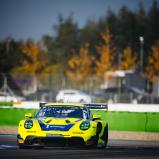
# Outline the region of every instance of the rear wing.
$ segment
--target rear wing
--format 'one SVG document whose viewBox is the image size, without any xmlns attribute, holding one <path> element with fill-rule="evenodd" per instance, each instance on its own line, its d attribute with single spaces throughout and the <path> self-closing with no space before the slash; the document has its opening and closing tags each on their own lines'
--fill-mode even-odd
<svg viewBox="0 0 159 159">
<path fill-rule="evenodd" d="M 41 103 L 39 105 L 40 108 L 45 107 L 45 104 L 48 104 L 45 102 Z"/>
<path fill-rule="evenodd" d="M 107 111 L 108 109 L 108 105 L 104 103 L 87 103 L 85 104 L 84 105 L 84 106 L 90 109 L 101 109 Z"/>
<path fill-rule="evenodd" d="M 90 109 L 94 109 L 103 110 L 107 111 L 108 109 L 108 105 L 104 103 L 84 103 L 84 105 L 83 103 L 84 107 L 86 107 Z M 40 103 L 39 107 L 40 105 L 40 108 L 45 107 L 45 105 L 48 103 L 46 102 L 42 102 L 44 103 Z"/>
</svg>

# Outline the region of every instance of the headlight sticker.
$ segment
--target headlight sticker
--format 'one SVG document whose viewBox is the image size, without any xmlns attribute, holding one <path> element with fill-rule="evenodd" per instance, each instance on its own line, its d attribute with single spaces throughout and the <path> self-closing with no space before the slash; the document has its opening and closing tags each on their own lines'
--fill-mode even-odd
<svg viewBox="0 0 159 159">
<path fill-rule="evenodd" d="M 89 121 L 85 121 L 80 124 L 80 129 L 83 130 L 88 130 L 90 127 L 90 122 Z"/>
<path fill-rule="evenodd" d="M 26 120 L 24 124 L 24 127 L 27 129 L 31 129 L 33 126 L 33 121 L 31 120 Z"/>
</svg>

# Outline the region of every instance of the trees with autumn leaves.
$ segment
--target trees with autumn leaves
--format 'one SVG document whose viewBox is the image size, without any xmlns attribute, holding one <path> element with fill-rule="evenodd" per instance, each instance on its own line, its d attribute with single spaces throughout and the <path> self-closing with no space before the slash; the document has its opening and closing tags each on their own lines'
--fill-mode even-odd
<svg viewBox="0 0 159 159">
<path fill-rule="evenodd" d="M 79 27 L 77 22 L 74 19 L 73 14 L 67 17 L 60 15 L 56 25 L 53 26 L 54 30 L 53 29 L 54 34 L 45 35 L 39 40 L 40 45 L 32 41 L 16 41 L 13 39 L 0 40 L 0 73 L 12 73 L 16 78 L 20 76 L 25 79 L 25 74 L 29 74 L 29 76 L 39 78 L 43 77 L 47 83 L 47 89 L 55 88 L 56 82 L 49 82 L 53 79 L 60 81 L 66 75 L 72 80 L 82 84 L 88 82 L 89 76 L 95 80 L 102 82 L 105 78 L 109 77 L 108 72 L 121 69 L 122 70 L 127 70 L 136 69 L 138 66 L 138 59 L 140 52 L 140 46 L 139 37 L 144 36 L 144 44 L 143 48 L 145 57 L 143 59 L 144 68 L 143 77 L 152 82 L 156 81 L 158 74 L 157 64 L 158 60 L 154 52 L 158 52 L 153 48 L 157 48 L 159 44 L 152 45 L 159 39 L 158 25 L 159 27 L 159 10 L 157 2 L 154 0 L 149 8 L 145 9 L 143 3 L 140 3 L 139 7 L 134 10 L 130 9 L 123 5 L 118 11 L 114 12 L 113 10 L 109 9 L 107 13 L 98 19 L 88 19 L 88 20 L 83 27 Z M 40 83 L 44 81 L 40 79 Z M 105 30 L 106 25 L 108 28 Z M 53 85 L 51 88 L 48 86 Z M 85 54 L 81 52 L 87 52 Z"/>
<path fill-rule="evenodd" d="M 97 55 L 95 56 L 91 51 L 89 43 L 85 43 L 84 45 L 80 47 L 79 51 L 75 50 L 70 54 L 74 55 L 67 60 L 68 65 L 64 70 L 62 69 L 70 80 L 77 83 L 81 85 L 86 85 L 90 84 L 94 80 L 102 83 L 110 77 L 109 71 L 110 72 L 117 70 L 135 70 L 138 65 L 138 61 L 135 53 L 130 46 L 126 47 L 122 52 L 118 52 L 121 56 L 120 62 L 117 66 L 116 62 L 117 54 L 117 50 L 114 45 L 113 41 L 113 37 L 108 27 L 101 34 L 101 38 L 100 43 L 96 45 L 96 49 Z M 49 63 L 48 54 L 43 50 L 41 45 L 32 41 L 23 42 L 20 48 L 24 58 L 20 58 L 19 62 L 20 66 L 16 66 L 12 71 L 12 73 L 27 74 L 32 78 L 33 86 L 33 90 L 36 91 L 38 87 L 38 82 L 45 73 L 49 74 L 60 73 L 61 69 L 58 63 L 55 64 Z M 159 71 L 159 61 L 158 63 L 159 55 L 159 42 L 152 46 L 151 53 L 147 61 L 147 66 L 145 67 L 144 76 L 150 83 L 154 82 L 158 79 Z"/>
<path fill-rule="evenodd" d="M 112 41 L 112 36 L 109 29 L 107 27 L 104 32 L 101 33 L 101 37 L 104 43 L 96 45 L 96 49 L 99 55 L 98 57 L 93 57 L 89 51 L 89 46 L 87 43 L 83 48 L 82 46 L 79 52 L 79 55 L 75 54 L 68 62 L 68 66 L 67 75 L 71 80 L 77 81 L 80 83 L 88 83 L 88 78 L 89 80 L 90 75 L 95 75 L 90 77 L 103 83 L 105 79 L 109 78 L 110 74 L 110 72 L 114 71 L 118 69 L 127 70 L 134 70 L 137 65 L 137 59 L 135 55 L 132 51 L 130 47 L 128 47 L 123 51 L 120 65 L 118 68 L 115 64 L 114 66 L 115 55 L 115 51 L 116 51 Z"/>
<path fill-rule="evenodd" d="M 136 68 L 138 64 L 137 58 L 135 54 L 135 52 L 134 54 L 130 46 L 126 48 L 125 48 L 122 53 L 122 57 L 120 58 L 122 58 L 120 64 L 119 65 L 119 69 L 124 70 L 132 70 L 136 69 Z"/>
<path fill-rule="evenodd" d="M 89 52 L 89 44 L 87 43 L 82 47 L 81 47 L 79 51 L 79 55 L 77 54 L 76 54 L 68 61 L 68 65 L 69 69 L 67 71 L 66 69 L 66 74 L 68 77 L 70 79 L 77 82 L 77 83 L 86 84 L 84 83 L 88 82 L 88 77 L 93 73 L 92 68 L 92 64 L 94 60 L 94 56 L 92 56 Z"/>
<path fill-rule="evenodd" d="M 148 56 L 147 65 L 145 69 L 144 74 L 144 75 L 147 80 L 151 83 L 153 83 L 157 81 L 159 77 L 159 41 L 158 41 L 152 46 L 151 51 L 151 53 L 149 57 Z"/>
<path fill-rule="evenodd" d="M 111 76 L 110 75 L 109 72 L 112 72 L 116 70 L 135 70 L 138 65 L 138 61 L 136 55 L 132 50 L 130 46 L 126 47 L 121 53 L 120 51 L 121 59 L 118 66 L 115 62 L 117 57 L 116 50 L 114 46 L 112 38 L 113 38 L 109 28 L 106 28 L 104 32 L 101 33 L 101 43 L 96 46 L 96 50 L 99 56 L 93 56 L 91 50 L 90 52 L 90 47 L 89 43 L 84 44 L 79 50 L 79 52 L 74 50 L 73 55 L 68 61 L 68 66 L 64 68 L 65 73 L 70 80 L 79 84 L 84 85 L 88 85 L 92 79 L 98 81 L 102 82 Z M 28 73 L 33 80 L 34 91 L 36 91 L 38 86 L 38 81 L 42 74 L 44 77 L 44 73 L 51 74 L 58 73 L 56 70 L 58 69 L 60 72 L 60 66 L 49 63 L 48 55 L 46 53 L 39 44 L 32 41 L 27 41 L 21 45 L 21 50 L 23 54 L 24 58 L 21 58 L 20 62 L 21 66 L 14 68 L 13 73 L 23 73 L 21 74 Z M 148 58 L 147 62 L 147 66 L 145 67 L 144 76 L 149 82 L 154 82 L 158 79 L 159 71 L 159 61 L 158 63 L 159 55 L 159 42 L 156 42 L 152 47 L 150 56 Z"/>
<path fill-rule="evenodd" d="M 21 50 L 23 53 L 25 57 L 20 61 L 21 65 L 17 67 L 15 67 L 12 71 L 13 74 L 17 73 L 20 74 L 24 75 L 25 74 L 29 75 L 32 79 L 33 92 L 36 92 L 38 87 L 38 79 L 45 68 L 46 70 L 47 64 L 47 57 L 45 52 L 41 50 L 40 46 L 36 43 L 32 41 L 28 41 L 25 43 L 23 43 L 22 47 L 21 45 Z"/>
<path fill-rule="evenodd" d="M 108 28 L 106 28 L 106 29 L 102 34 L 101 32 L 101 37 L 103 41 L 103 44 L 100 44 L 96 46 L 97 51 L 99 55 L 99 58 L 95 60 L 95 73 L 97 78 L 95 78 L 103 82 L 105 78 L 108 78 L 109 76 L 108 72 L 111 71 L 113 71 L 114 67 L 113 64 L 115 49 L 113 46 L 112 41 L 112 36 Z"/>
</svg>

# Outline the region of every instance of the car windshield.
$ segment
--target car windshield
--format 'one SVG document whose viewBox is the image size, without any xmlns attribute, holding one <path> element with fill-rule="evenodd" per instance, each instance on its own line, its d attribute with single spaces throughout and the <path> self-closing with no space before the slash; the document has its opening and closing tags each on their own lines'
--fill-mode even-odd
<svg viewBox="0 0 159 159">
<path fill-rule="evenodd" d="M 72 107 L 66 106 L 68 107 L 59 106 L 55 106 L 57 107 L 44 107 L 41 109 L 39 111 L 37 115 L 37 118 L 46 117 L 62 118 L 83 118 L 83 112 L 81 108 L 79 107 Z"/>
</svg>

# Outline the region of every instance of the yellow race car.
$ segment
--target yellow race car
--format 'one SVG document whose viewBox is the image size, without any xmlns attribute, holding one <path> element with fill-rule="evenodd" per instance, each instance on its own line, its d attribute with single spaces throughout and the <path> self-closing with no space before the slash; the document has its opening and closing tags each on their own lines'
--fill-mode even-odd
<svg viewBox="0 0 159 159">
<path fill-rule="evenodd" d="M 28 113 L 24 116 L 28 119 L 22 120 L 19 122 L 17 138 L 17 142 L 20 148 L 38 147 L 51 146 L 65 146 L 69 145 L 74 146 L 89 146 L 99 148 L 105 148 L 107 144 L 108 138 L 108 123 L 101 120 L 101 116 L 96 114 L 92 114 L 91 109 L 102 109 L 105 113 L 107 109 L 107 105 L 103 104 L 87 104 L 53 103 L 42 103 L 40 109 L 37 114 L 35 118 L 33 118 L 31 113 Z"/>
</svg>

